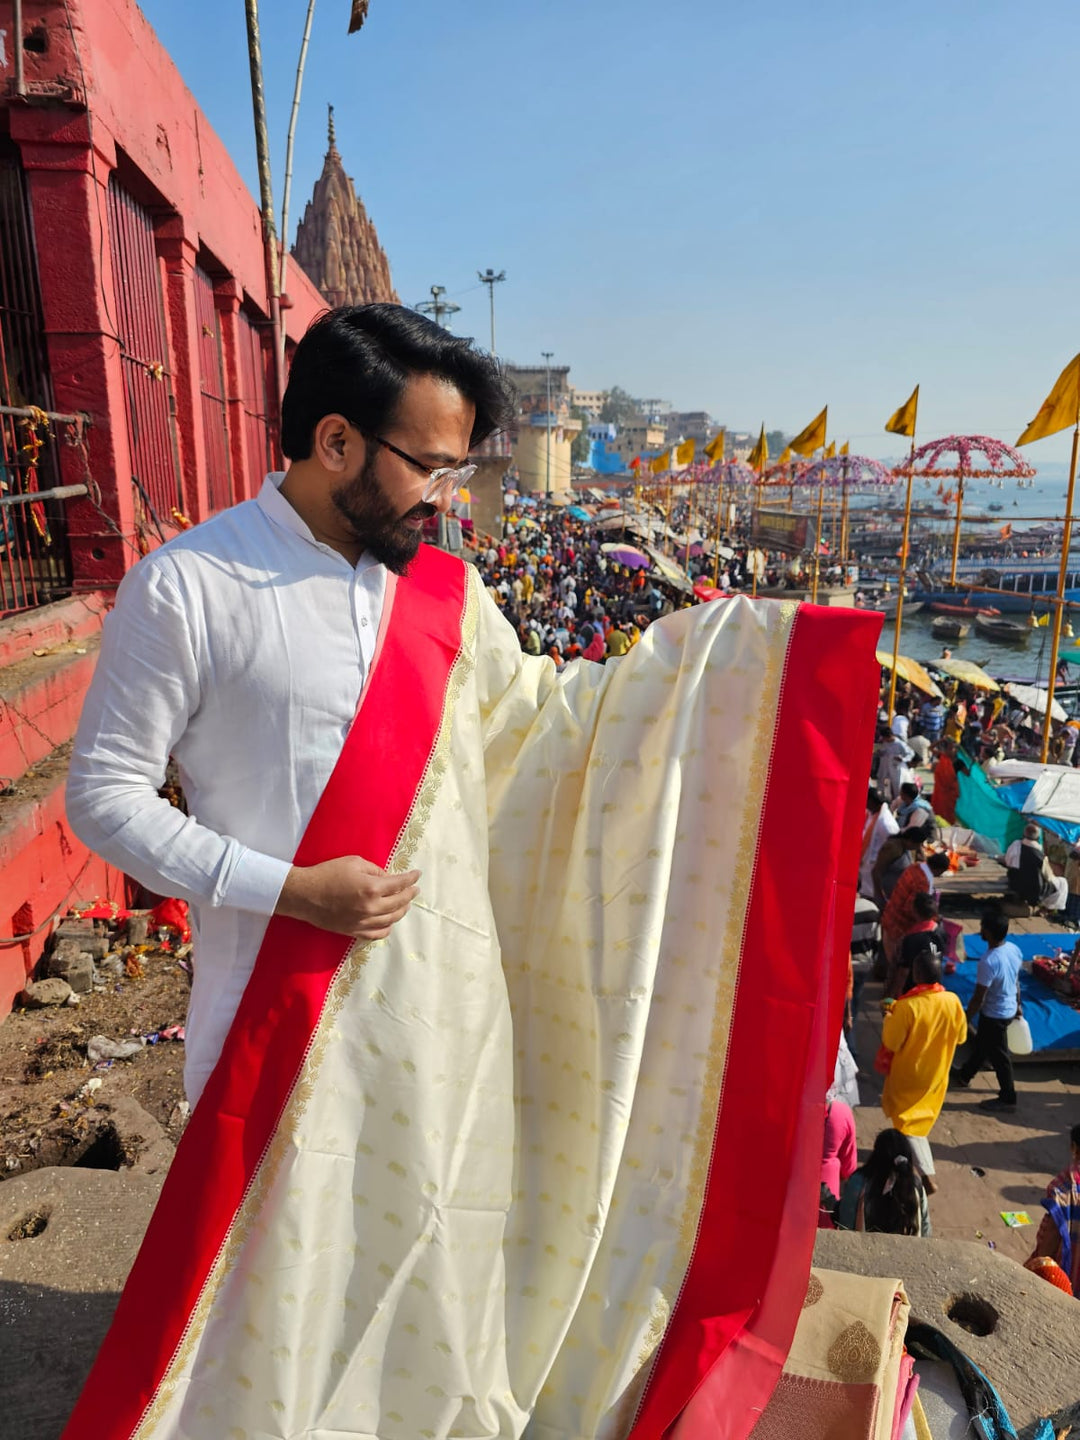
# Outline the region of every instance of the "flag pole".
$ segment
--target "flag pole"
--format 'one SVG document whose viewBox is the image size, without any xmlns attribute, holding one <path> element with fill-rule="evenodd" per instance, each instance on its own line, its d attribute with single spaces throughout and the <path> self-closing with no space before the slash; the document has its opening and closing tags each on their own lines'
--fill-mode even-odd
<svg viewBox="0 0 1080 1440">
<path fill-rule="evenodd" d="M 1075 485 L 1077 472 L 1078 450 L 1080 443 L 1080 393 L 1078 393 L 1077 416 L 1073 434 L 1068 487 L 1062 541 L 1062 549 L 1055 605 L 1048 682 L 1048 694 L 1042 741 L 1041 762 L 1045 765 L 1048 761 L 1057 667 L 1064 614 L 1065 596 L 1071 541 Z"/>
<path fill-rule="evenodd" d="M 684 568 L 689 575 L 689 563 L 691 543 L 691 535 L 695 514 L 695 489 L 693 477 L 693 469 L 691 465 L 690 469 L 689 496 L 689 509 L 687 531 L 687 537 L 684 560 Z"/>
<path fill-rule="evenodd" d="M 722 527 L 723 491 L 722 472 L 718 478 L 718 486 L 714 551 L 713 588 L 718 588 L 721 532 Z"/>
<path fill-rule="evenodd" d="M 913 480 L 913 463 L 915 451 L 915 435 L 913 427 L 908 469 L 904 518 L 900 556 L 896 614 L 894 624 L 894 638 L 888 700 L 888 716 L 890 725 L 894 717 L 897 682 L 897 674 L 908 557 Z"/>
<path fill-rule="evenodd" d="M 819 583 L 822 521 L 823 517 L 823 506 L 825 482 L 825 447 L 823 442 L 821 465 L 817 511 L 814 564 L 812 582 L 811 603 L 817 604 Z"/>
<path fill-rule="evenodd" d="M 950 584 L 955 586 L 956 582 L 959 553 L 962 517 L 963 489 L 963 468 L 961 459 L 958 469 L 957 508 L 952 551 Z"/>
<path fill-rule="evenodd" d="M 663 546 L 665 554 L 669 553 L 668 549 L 670 529 L 670 521 L 673 493 L 673 478 L 669 470 L 668 476 L 666 510 L 665 508 L 665 532 L 663 538 Z"/>
</svg>

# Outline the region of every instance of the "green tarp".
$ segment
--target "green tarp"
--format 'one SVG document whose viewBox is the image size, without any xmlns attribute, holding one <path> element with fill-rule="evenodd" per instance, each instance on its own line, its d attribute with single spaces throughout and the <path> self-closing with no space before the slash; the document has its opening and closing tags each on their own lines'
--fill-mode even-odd
<svg viewBox="0 0 1080 1440">
<path fill-rule="evenodd" d="M 1032 818 L 1012 809 L 999 798 L 996 788 L 976 764 L 968 774 L 957 764 L 959 795 L 956 810 L 959 823 L 996 842 L 1004 852 L 1013 840 L 1022 838 L 1025 826 Z"/>
</svg>

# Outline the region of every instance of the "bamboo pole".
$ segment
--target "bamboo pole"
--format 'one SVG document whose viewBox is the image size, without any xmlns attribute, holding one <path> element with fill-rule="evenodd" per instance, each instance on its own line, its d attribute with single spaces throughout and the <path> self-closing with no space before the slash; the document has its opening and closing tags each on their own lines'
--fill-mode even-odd
<svg viewBox="0 0 1080 1440">
<path fill-rule="evenodd" d="M 1048 761 L 1057 667 L 1065 605 L 1065 595 L 1071 540 L 1074 496 L 1077 471 L 1078 449 L 1080 445 L 1080 397 L 1078 397 L 1078 409 L 1072 444 L 1059 576 L 1055 603 L 1048 682 L 1048 697 L 1043 729 L 1041 759 L 1044 766 Z"/>
<path fill-rule="evenodd" d="M 692 531 L 695 514 L 695 489 L 692 476 L 689 486 L 689 510 L 687 528 L 687 537 L 683 568 L 688 572 Z"/>
<path fill-rule="evenodd" d="M 720 554 L 719 551 L 722 529 L 723 493 L 723 481 L 721 477 L 718 481 L 714 551 L 713 587 L 718 588 Z"/>
<path fill-rule="evenodd" d="M 278 259 L 264 88 L 258 6 L 258 0 L 245 0 L 250 76 L 256 146 L 269 317 L 275 342 L 273 352 L 276 416 L 280 421 L 280 407 L 284 389 L 283 359 L 276 340 L 281 327 L 280 292 L 278 282 Z"/>
<path fill-rule="evenodd" d="M 286 141 L 285 161 L 279 249 L 280 253 L 278 277 L 278 288 L 281 293 L 285 293 L 288 250 L 288 229 L 295 134 L 301 98 L 308 49 L 316 0 L 308 0 L 307 10 L 294 85 L 294 90 Z M 285 347 L 286 339 L 284 316 L 275 338 L 280 353 L 279 362 L 280 370 L 284 375 Z M 333 110 L 331 106 L 330 116 L 331 138 Z"/>
<path fill-rule="evenodd" d="M 957 565 L 959 556 L 963 497 L 963 470 L 961 462 L 958 469 L 957 504 L 952 553 L 950 583 L 955 585 Z"/>
<path fill-rule="evenodd" d="M 812 582 L 811 603 L 817 604 L 820 572 L 821 535 L 825 492 L 824 469 L 822 469 L 817 506 L 814 564 Z"/>
<path fill-rule="evenodd" d="M 905 510 L 901 545 L 897 599 L 897 606 L 894 625 L 894 641 L 888 700 L 888 715 L 890 726 L 894 717 L 897 676 L 909 544 L 913 479 L 913 459 L 915 451 L 914 433 L 911 438 L 911 446 L 907 479 Z"/>
</svg>

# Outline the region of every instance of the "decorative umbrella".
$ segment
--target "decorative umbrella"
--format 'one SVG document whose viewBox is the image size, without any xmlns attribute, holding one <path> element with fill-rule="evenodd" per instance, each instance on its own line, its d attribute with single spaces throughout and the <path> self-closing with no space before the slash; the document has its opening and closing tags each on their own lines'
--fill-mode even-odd
<svg viewBox="0 0 1080 1440">
<path fill-rule="evenodd" d="M 896 672 L 898 676 L 914 685 L 921 691 L 935 698 L 944 699 L 942 692 L 922 665 L 912 658 L 901 655 L 897 657 Z M 876 653 L 876 660 L 883 670 L 891 670 L 893 666 L 893 655 L 879 649 Z"/>
<path fill-rule="evenodd" d="M 733 493 L 738 488 L 748 490 L 758 482 L 757 472 L 746 462 L 736 459 L 728 459 L 710 467 L 703 472 L 700 478 L 703 483 L 717 484 L 717 500 L 714 543 L 716 547 L 714 551 L 713 585 L 718 583 L 720 554 L 719 545 L 724 509 L 724 487 L 729 487 Z"/>
<path fill-rule="evenodd" d="M 981 667 L 970 661 L 952 659 L 935 661 L 933 668 L 975 688 L 995 692 L 1000 689 L 996 681 L 985 672 Z"/>
<path fill-rule="evenodd" d="M 1014 447 L 991 437 L 979 435 L 951 435 L 927 443 L 913 452 L 909 459 L 896 468 L 897 475 L 928 479 L 956 479 L 956 513 L 949 584 L 956 585 L 965 480 L 976 478 L 1030 478 L 1036 474 L 1035 470 Z"/>
<path fill-rule="evenodd" d="M 811 599 L 816 602 L 820 566 L 821 536 L 825 488 L 841 489 L 841 529 L 839 551 L 842 559 L 846 559 L 848 550 L 848 497 L 851 490 L 876 490 L 895 483 L 898 476 L 881 462 L 871 457 L 860 455 L 846 455 L 819 459 L 799 465 L 794 472 L 794 479 L 782 481 L 763 479 L 764 484 L 787 483 L 792 486 L 818 487 L 815 559 Z"/>
<path fill-rule="evenodd" d="M 651 545 L 647 547 L 654 569 L 662 578 L 665 582 L 688 593 L 692 592 L 693 587 L 686 573 L 675 563 L 661 551 Z"/>
<path fill-rule="evenodd" d="M 566 511 L 567 515 L 581 521 L 588 521 L 591 517 L 589 513 L 582 507 L 575 504 L 568 507 Z"/>
<path fill-rule="evenodd" d="M 605 554 L 615 563 L 621 564 L 629 568 L 638 569 L 646 568 L 651 564 L 650 557 L 635 547 L 613 543 L 608 543 L 601 546 L 601 551 Z"/>
<path fill-rule="evenodd" d="M 1041 715 L 1045 715 L 1049 697 L 1047 691 L 1040 687 L 1008 682 L 1004 688 L 1006 693 L 1020 705 L 1037 712 Z M 1068 717 L 1064 707 L 1054 698 L 1051 711 L 1052 718 L 1063 723 Z"/>
</svg>

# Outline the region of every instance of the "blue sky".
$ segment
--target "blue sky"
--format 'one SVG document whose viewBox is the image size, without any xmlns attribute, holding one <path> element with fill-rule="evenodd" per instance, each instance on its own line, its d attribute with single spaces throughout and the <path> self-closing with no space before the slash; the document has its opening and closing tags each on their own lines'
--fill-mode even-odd
<svg viewBox="0 0 1080 1440">
<path fill-rule="evenodd" d="M 487 341 L 487 299 L 475 272 L 490 265 L 509 274 L 497 292 L 499 353 L 526 364 L 550 349 L 584 389 L 613 385 L 706 410 L 733 426 L 798 429 L 828 402 L 831 434 L 870 454 L 896 454 L 883 420 L 921 382 L 920 438 L 976 430 L 1014 440 L 1080 345 L 1075 63 L 1080 41 L 1080 7 L 1062 0 L 911 0 L 894 7 L 867 0 L 545 0 L 543 6 L 495 0 L 371 0 L 370 18 L 358 36 L 346 37 L 348 0 L 318 0 L 301 115 L 294 178 L 294 218 L 320 170 L 326 141 L 326 102 L 335 104 L 339 149 L 377 226 L 403 300 L 413 304 L 440 282 L 462 307 L 453 328 Z M 254 159 L 242 0 L 142 0 L 143 8 L 254 190 Z M 302 0 L 263 0 L 261 10 L 277 201 L 280 206 L 285 131 L 305 6 Z M 1035 463 L 1066 457 L 1067 435 L 1032 447 Z"/>
</svg>

